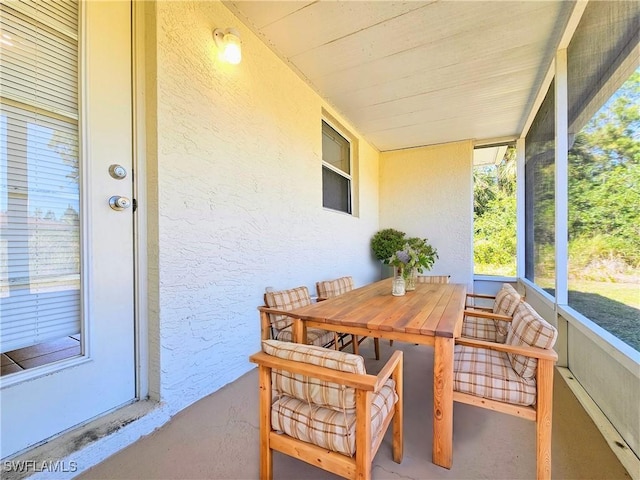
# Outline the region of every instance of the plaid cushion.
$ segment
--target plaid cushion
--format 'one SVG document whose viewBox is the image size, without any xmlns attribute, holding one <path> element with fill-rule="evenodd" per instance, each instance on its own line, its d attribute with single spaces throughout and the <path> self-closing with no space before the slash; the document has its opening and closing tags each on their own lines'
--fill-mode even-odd
<svg viewBox="0 0 640 480">
<path fill-rule="evenodd" d="M 265 302 L 267 307 L 288 311 L 311 304 L 311 299 L 306 285 L 289 290 L 275 291 L 265 293 Z M 279 331 L 284 329 L 292 324 L 291 318 L 283 315 L 270 315 L 271 323 L 274 328 Z"/>
<path fill-rule="evenodd" d="M 506 343 L 510 345 L 526 345 L 546 349 L 550 349 L 554 346 L 557 336 L 557 330 L 540 316 L 530 305 L 523 301 L 518 304 L 514 313 L 512 325 L 509 331 Z M 526 379 L 532 379 L 535 377 L 537 365 L 537 359 L 522 355 L 512 354 L 508 354 L 509 360 L 516 373 Z"/>
<path fill-rule="evenodd" d="M 494 342 L 503 343 L 498 341 L 498 333 L 496 327 L 496 321 L 489 319 L 481 318 L 470 316 L 464 316 L 461 336 Z M 503 324 L 507 322 L 499 322 Z"/>
<path fill-rule="evenodd" d="M 355 412 L 340 411 L 316 406 L 302 400 L 285 395 L 276 398 L 272 405 L 271 416 L 272 428 L 302 441 L 350 456 L 355 453 L 356 419 Z M 384 421 L 389 415 L 398 399 L 395 389 L 395 382 L 390 378 L 382 387 L 379 392 L 372 395 L 371 418 L 372 447 L 381 433 Z"/>
<path fill-rule="evenodd" d="M 512 317 L 517 306 L 521 301 L 521 295 L 509 284 L 505 283 L 497 294 L 493 306 L 493 313 Z M 496 341 L 499 343 L 505 343 L 510 327 L 509 322 L 499 321 L 494 321 L 496 331 Z"/>
<path fill-rule="evenodd" d="M 450 275 L 417 275 L 416 279 L 418 283 L 442 283 L 444 284 L 449 283 Z"/>
<path fill-rule="evenodd" d="M 272 384 L 275 391 L 280 394 L 292 397 L 321 406 L 341 411 L 346 410 L 351 411 L 355 410 L 355 389 L 339 384 L 281 370 L 273 369 Z M 276 357 L 303 363 L 317 365 L 343 372 L 358 374 L 366 374 L 364 360 L 361 356 L 314 346 L 283 342 L 275 340 L 264 340 L 263 345 L 263 352 Z"/>
<path fill-rule="evenodd" d="M 516 374 L 510 364 L 506 353 L 492 350 L 467 346 L 457 345 L 454 351 L 454 390 L 460 392 L 498 401 L 521 405 L 534 405 L 536 398 L 536 379 L 525 379 Z"/>
<path fill-rule="evenodd" d="M 351 275 L 333 280 L 316 282 L 317 296 L 323 298 L 328 298 L 340 295 L 349 291 L 353 290 L 354 285 Z"/>
<path fill-rule="evenodd" d="M 307 328 L 307 344 L 323 347 L 332 344 L 335 338 L 334 333 L 330 331 L 312 328 Z M 293 338 L 292 327 L 290 326 L 277 333 L 276 339 L 285 342 L 293 342 Z"/>
</svg>

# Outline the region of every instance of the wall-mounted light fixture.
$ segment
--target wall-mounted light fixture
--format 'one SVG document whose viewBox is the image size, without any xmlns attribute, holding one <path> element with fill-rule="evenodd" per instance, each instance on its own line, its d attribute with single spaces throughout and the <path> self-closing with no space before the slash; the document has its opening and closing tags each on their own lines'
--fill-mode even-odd
<svg viewBox="0 0 640 480">
<path fill-rule="evenodd" d="M 241 44 L 239 32 L 234 28 L 229 28 L 225 30 L 216 27 L 213 32 L 213 37 L 218 48 L 219 49 L 221 58 L 225 61 L 232 64 L 238 64 L 241 60 Z"/>
</svg>

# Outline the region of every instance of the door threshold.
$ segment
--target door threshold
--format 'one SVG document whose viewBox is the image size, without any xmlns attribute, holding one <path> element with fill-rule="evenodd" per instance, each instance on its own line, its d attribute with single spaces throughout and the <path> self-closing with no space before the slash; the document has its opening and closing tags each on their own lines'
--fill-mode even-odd
<svg viewBox="0 0 640 480">
<path fill-rule="evenodd" d="M 125 405 L 55 436 L 36 446 L 9 457 L 2 459 L 2 480 L 21 480 L 26 478 L 39 479 L 53 479 L 58 480 L 71 479 L 158 428 L 169 420 L 171 416 L 166 408 L 156 401 L 144 400 Z"/>
</svg>

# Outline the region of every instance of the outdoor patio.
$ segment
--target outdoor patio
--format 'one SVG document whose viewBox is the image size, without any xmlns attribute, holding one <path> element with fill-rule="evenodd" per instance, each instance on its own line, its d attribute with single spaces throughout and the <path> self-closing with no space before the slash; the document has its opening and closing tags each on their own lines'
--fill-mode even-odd
<svg viewBox="0 0 640 480">
<path fill-rule="evenodd" d="M 373 353 L 373 342 L 369 339 L 362 344 L 361 354 L 365 357 L 369 373 L 374 371 L 386 361 L 395 348 L 404 351 L 405 385 L 404 459 L 400 465 L 392 461 L 389 431 L 374 461 L 373 478 L 439 479 L 485 478 L 496 479 L 526 479 L 535 477 L 535 423 L 463 404 L 455 404 L 454 421 L 454 463 L 450 471 L 431 463 L 432 393 L 433 348 L 395 342 L 391 348 L 386 341 L 381 341 L 381 360 L 376 362 Z M 258 390 L 257 371 L 253 370 L 234 382 L 194 404 L 178 414 L 166 425 L 78 477 L 83 480 L 100 479 L 258 479 Z M 587 415 L 560 375 L 556 371 L 554 395 L 552 477 L 559 479 L 615 479 L 632 478 L 619 462 L 593 422 Z M 338 478 L 321 470 L 277 453 L 274 457 L 274 479 Z"/>
</svg>

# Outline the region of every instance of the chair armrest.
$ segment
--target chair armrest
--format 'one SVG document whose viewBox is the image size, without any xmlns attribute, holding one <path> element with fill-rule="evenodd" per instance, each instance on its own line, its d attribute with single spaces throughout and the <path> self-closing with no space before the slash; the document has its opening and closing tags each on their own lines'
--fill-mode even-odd
<svg viewBox="0 0 640 480">
<path fill-rule="evenodd" d="M 496 297 L 494 295 L 480 294 L 471 293 L 467 293 L 466 297 L 471 298 L 490 299 L 495 300 Z"/>
<path fill-rule="evenodd" d="M 510 316 L 503 315 L 476 309 L 472 308 L 470 309 L 464 309 L 464 316 L 471 316 L 480 318 L 484 318 L 503 321 L 510 322 L 514 319 Z"/>
<path fill-rule="evenodd" d="M 292 316 L 290 311 L 280 310 L 264 306 L 261 306 L 257 309 L 261 312 L 269 314 L 282 315 L 294 318 L 297 318 L 293 316 Z"/>
<path fill-rule="evenodd" d="M 392 375 L 394 372 L 398 371 L 398 367 L 402 367 L 403 357 L 403 352 L 396 350 L 384 366 L 376 376 L 377 382 L 374 391 L 377 392 Z"/>
<path fill-rule="evenodd" d="M 249 360 L 254 363 L 273 369 L 282 370 L 328 381 L 366 391 L 375 391 L 378 383 L 378 377 L 367 374 L 357 374 L 344 372 L 316 365 L 308 364 L 284 359 L 267 354 L 263 352 L 258 352 L 250 356 Z"/>
<path fill-rule="evenodd" d="M 522 355 L 539 359 L 557 361 L 558 357 L 557 353 L 552 349 L 545 349 L 523 345 L 518 346 L 480 340 L 464 337 L 460 337 L 455 340 L 455 345 L 461 345 L 495 350 L 513 354 Z"/>
</svg>

